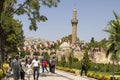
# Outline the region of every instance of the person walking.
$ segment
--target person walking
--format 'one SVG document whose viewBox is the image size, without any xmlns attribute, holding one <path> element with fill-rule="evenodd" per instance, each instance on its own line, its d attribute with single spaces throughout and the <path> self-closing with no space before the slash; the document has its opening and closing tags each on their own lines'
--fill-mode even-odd
<svg viewBox="0 0 120 80">
<path fill-rule="evenodd" d="M 25 59 L 25 64 L 26 66 L 28 62 L 29 63 L 30 62 L 31 64 L 31 60 L 30 56 L 27 56 Z"/>
<path fill-rule="evenodd" d="M 19 76 L 21 71 L 22 71 L 21 63 L 19 59 L 19 56 L 18 55 L 14 57 L 16 58 L 13 60 L 12 67 L 13 72 L 14 80 L 19 80 Z"/>
<path fill-rule="evenodd" d="M 29 61 L 26 65 L 26 70 L 27 74 L 31 74 L 32 72 L 32 65 Z"/>
<path fill-rule="evenodd" d="M 30 80 L 30 73 L 31 75 L 33 71 L 32 70 L 32 66 L 31 62 L 28 62 L 25 67 L 26 72 L 28 76 L 28 79 Z"/>
<path fill-rule="evenodd" d="M 83 59 L 82 62 L 81 73 L 81 77 L 83 73 L 84 70 L 85 74 L 86 77 L 87 73 L 87 72 L 85 59 Z"/>
<path fill-rule="evenodd" d="M 56 60 L 54 56 L 51 61 L 51 72 L 54 73 L 55 73 L 55 70 Z"/>
<path fill-rule="evenodd" d="M 38 80 L 39 75 L 39 71 L 40 61 L 39 62 L 37 55 L 34 60 L 33 58 L 32 64 L 33 68 L 33 74 L 34 80 Z M 37 79 L 36 76 L 36 71 L 37 73 Z"/>
<path fill-rule="evenodd" d="M 52 72 L 51 61 L 51 59 L 49 59 L 49 64 L 48 62 L 49 66 L 49 72 Z"/>
<path fill-rule="evenodd" d="M 22 66 L 24 65 L 20 64 L 21 68 L 20 74 L 21 80 L 24 80 L 25 78 L 25 72 Z"/>
<path fill-rule="evenodd" d="M 41 65 L 42 69 L 42 74 L 44 71 L 44 67 L 43 62 L 45 59 L 44 55 L 42 58 L 41 64 L 43 65 Z"/>
<path fill-rule="evenodd" d="M 44 59 L 43 64 L 43 68 L 48 72 L 49 72 L 47 68 L 47 61 L 48 60 Z"/>
</svg>

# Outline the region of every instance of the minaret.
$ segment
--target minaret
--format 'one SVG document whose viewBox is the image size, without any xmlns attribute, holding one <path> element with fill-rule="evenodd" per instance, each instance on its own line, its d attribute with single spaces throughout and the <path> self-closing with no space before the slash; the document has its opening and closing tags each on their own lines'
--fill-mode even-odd
<svg viewBox="0 0 120 80">
<path fill-rule="evenodd" d="M 78 24 L 77 16 L 77 12 L 76 8 L 74 8 L 73 13 L 73 17 L 71 21 L 72 25 L 72 44 L 75 44 L 76 43 L 77 35 L 77 22 Z"/>
</svg>

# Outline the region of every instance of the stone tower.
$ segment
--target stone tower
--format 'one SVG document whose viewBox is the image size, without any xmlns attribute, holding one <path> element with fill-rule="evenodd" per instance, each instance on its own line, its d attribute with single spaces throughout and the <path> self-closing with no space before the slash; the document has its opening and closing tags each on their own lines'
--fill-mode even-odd
<svg viewBox="0 0 120 80">
<path fill-rule="evenodd" d="M 77 11 L 75 7 L 73 11 L 73 16 L 71 21 L 72 25 L 72 44 L 75 44 L 77 39 L 77 22 L 78 24 L 77 15 Z"/>
</svg>

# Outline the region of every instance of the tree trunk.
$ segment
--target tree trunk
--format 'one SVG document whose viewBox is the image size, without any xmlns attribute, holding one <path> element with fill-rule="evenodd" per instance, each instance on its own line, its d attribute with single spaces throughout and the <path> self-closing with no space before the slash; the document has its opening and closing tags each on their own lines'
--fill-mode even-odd
<svg viewBox="0 0 120 80">
<path fill-rule="evenodd" d="M 2 28 L 2 25 L 0 23 L 0 62 L 1 60 L 0 64 L 0 68 L 2 68 L 2 65 L 4 61 L 4 52 L 5 40 L 5 36 L 4 32 Z"/>
<path fill-rule="evenodd" d="M 2 68 L 2 65 L 4 61 L 4 43 L 5 45 L 4 40 L 5 42 L 3 27 L 2 29 L 2 24 L 1 15 L 3 11 L 3 7 L 5 0 L 1 0 L 0 3 L 0 68 Z"/>
</svg>

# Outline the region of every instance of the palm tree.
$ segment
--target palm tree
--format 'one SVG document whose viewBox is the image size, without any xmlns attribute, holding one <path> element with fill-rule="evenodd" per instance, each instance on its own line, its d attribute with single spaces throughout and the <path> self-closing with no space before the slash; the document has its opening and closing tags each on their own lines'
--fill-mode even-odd
<svg viewBox="0 0 120 80">
<path fill-rule="evenodd" d="M 110 35 L 110 37 L 107 43 L 107 48 L 108 48 L 106 53 L 106 57 L 108 57 L 110 53 L 112 53 L 113 67 L 113 72 L 112 70 L 113 74 L 112 80 L 114 80 L 114 61 L 118 61 L 120 58 L 120 16 L 118 16 L 113 10 L 114 15 L 116 20 L 112 20 L 109 22 L 110 28 L 105 30 L 104 31 L 108 32 Z"/>
</svg>

